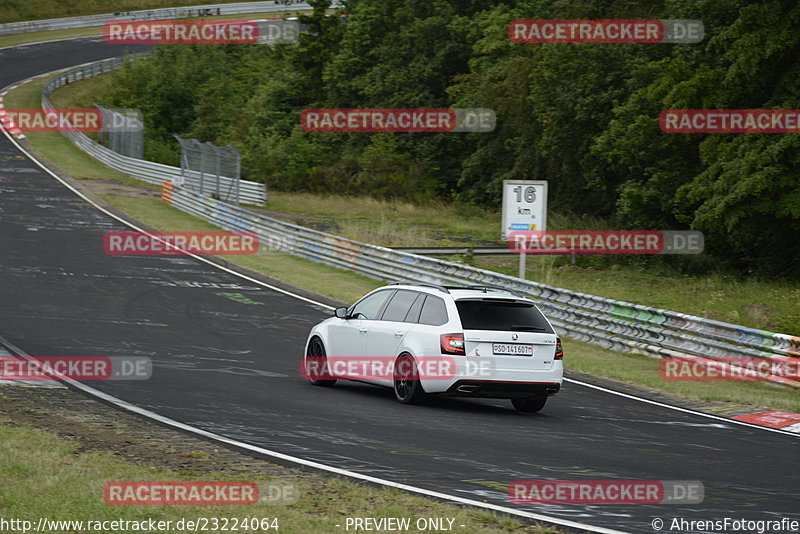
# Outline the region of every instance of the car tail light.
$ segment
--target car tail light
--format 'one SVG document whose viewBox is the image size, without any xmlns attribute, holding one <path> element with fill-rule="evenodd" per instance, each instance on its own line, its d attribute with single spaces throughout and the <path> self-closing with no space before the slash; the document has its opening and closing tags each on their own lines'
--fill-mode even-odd
<svg viewBox="0 0 800 534">
<path fill-rule="evenodd" d="M 554 360 L 562 360 L 564 355 L 562 346 L 560 338 L 557 338 L 556 348 Z"/>
<path fill-rule="evenodd" d="M 465 355 L 464 335 L 460 333 L 454 333 L 452 334 L 444 334 L 440 335 L 441 349 L 442 354 L 452 354 Z"/>
</svg>

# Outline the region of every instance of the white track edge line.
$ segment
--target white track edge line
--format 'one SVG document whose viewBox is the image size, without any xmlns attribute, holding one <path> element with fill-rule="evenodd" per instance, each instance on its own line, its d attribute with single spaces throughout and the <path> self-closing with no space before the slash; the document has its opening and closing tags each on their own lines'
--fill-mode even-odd
<svg viewBox="0 0 800 534">
<path fill-rule="evenodd" d="M 75 386 L 88 394 L 106 401 L 120 408 L 176 428 L 248 450 L 314 468 L 353 478 L 444 500 L 555 524 L 571 528 L 588 530 L 602 534 L 625 534 L 624 532 L 533 513 L 477 501 L 378 478 L 291 456 L 252 445 L 196 428 L 149 411 L 78 382 L 72 382 Z M 93 201 L 53 172 L 20 145 L 5 129 L 0 126 L 3 133 L 17 148 L 42 169 L 95 208 L 128 226 L 142 232 L 143 230 L 116 215 Z M 195 255 L 189 255 L 195 258 L 234 275 L 304 301 L 329 309 L 334 308 L 324 304 L 257 280 Z M 9 347 L 23 355 L 28 355 L 13 345 Z"/>
<path fill-rule="evenodd" d="M 682 412 L 696 415 L 729 423 L 736 424 L 762 430 L 775 432 L 794 437 L 800 437 L 800 434 L 785 431 L 775 428 L 767 427 L 703 412 L 656 401 L 617 391 L 603 387 L 573 379 L 564 378 L 564 381 L 575 383 L 590 388 L 609 393 L 626 398 Z"/>
<path fill-rule="evenodd" d="M 643 398 L 577 380 L 565 378 L 564 380 L 570 382 L 623 397 L 682 412 L 762 430 L 774 432 L 794 437 L 800 437 L 798 434 L 714 415 Z M 40 162 L 27 151 L 7 132 L 0 125 L 0 129 L 8 137 L 15 146 L 42 169 L 97 209 L 126 225 L 140 232 L 148 233 L 97 204 L 54 173 Z M 333 307 L 245 275 L 194 254 L 186 254 L 192 257 L 231 274 L 281 293 L 330 310 Z M 43 77 L 67 69 L 60 69 L 49 73 L 36 76 Z M 14 83 L 26 83 L 30 78 L 24 81 Z"/>
<path fill-rule="evenodd" d="M 103 207 L 99 205 L 64 180 L 44 165 L 23 147 L 0 125 L 0 129 L 12 143 L 32 161 L 36 163 L 40 168 L 49 174 L 77 195 L 94 207 L 107 215 L 129 227 L 141 232 L 149 235 L 149 232 L 120 217 Z M 334 307 L 325 304 L 253 278 L 206 259 L 201 256 L 193 254 L 185 254 L 196 259 L 254 283 L 261 285 L 277 292 L 290 296 L 327 309 L 334 309 Z M 17 83 L 26 83 L 35 78 L 45 77 L 52 74 L 57 73 L 67 69 L 60 69 L 58 70 L 36 76 Z M 89 65 L 95 61 L 86 63 L 77 66 Z"/>
<path fill-rule="evenodd" d="M 442 500 L 486 509 L 571 528 L 606 534 L 629 534 L 625 532 L 572 521 L 560 518 L 515 509 L 465 498 L 379 478 L 289 455 L 236 440 L 186 424 L 137 406 L 77 381 L 69 380 L 69 384 L 90 395 L 113 405 L 122 410 L 134 413 L 168 426 L 193 434 L 263 455 L 343 476 Z M 17 356 L 25 359 L 34 358 L 0 336 L 0 343 L 13 352 Z"/>
<path fill-rule="evenodd" d="M 613 534 L 623 532 L 559 519 L 513 509 L 440 493 L 373 477 L 294 457 L 220 436 L 165 417 L 136 406 L 79 383 L 74 382 L 78 388 L 99 398 L 103 398 L 121 408 L 181 429 L 250 450 L 303 465 L 420 494 L 520 516 L 554 523 L 573 528 L 589 529 L 595 532 Z M 642 398 L 571 379 L 563 380 L 627 398 L 679 411 L 759 429 L 797 437 L 800 436 L 792 433 L 691 410 Z M 126 225 L 140 232 L 148 233 L 104 208 L 93 201 L 53 172 L 21 146 L 5 129 L 0 126 L 3 133 L 16 147 L 43 170 L 98 210 Z M 196 255 L 189 255 L 194 258 L 234 275 L 284 294 L 327 309 L 333 309 L 333 307 L 263 282 L 232 270 Z M 36 77 L 42 77 L 65 69 L 60 69 Z"/>
</svg>

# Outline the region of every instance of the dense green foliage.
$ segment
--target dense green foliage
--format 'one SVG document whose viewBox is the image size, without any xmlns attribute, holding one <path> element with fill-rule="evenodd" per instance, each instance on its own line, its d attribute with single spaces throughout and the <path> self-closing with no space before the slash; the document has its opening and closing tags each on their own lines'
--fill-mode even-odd
<svg viewBox="0 0 800 534">
<path fill-rule="evenodd" d="M 603 218 L 616 228 L 695 229 L 706 233 L 707 248 L 720 263 L 764 273 L 797 276 L 800 257 L 800 141 L 798 134 L 664 134 L 658 127 L 659 112 L 672 108 L 800 108 L 800 5 L 786 0 L 630 0 L 625 2 L 534 0 L 348 0 L 345 19 L 323 15 L 329 2 L 318 0 L 314 15 L 302 19 L 311 30 L 296 47 L 162 46 L 152 59 L 136 63 L 118 73 L 112 100 L 115 105 L 141 108 L 146 116 L 149 157 L 173 163 L 177 160 L 171 132 L 220 144 L 233 143 L 242 153 L 246 176 L 282 190 L 328 191 L 417 200 L 434 197 L 497 206 L 503 179 L 542 179 L 550 181 L 550 210 Z M 499 125 L 494 133 L 388 134 L 305 133 L 299 128 L 299 111 L 312 107 L 486 107 L 496 110 Z M 507 36 L 508 22 L 517 18 L 620 18 L 701 19 L 707 35 L 701 44 L 513 44 Z"/>
</svg>

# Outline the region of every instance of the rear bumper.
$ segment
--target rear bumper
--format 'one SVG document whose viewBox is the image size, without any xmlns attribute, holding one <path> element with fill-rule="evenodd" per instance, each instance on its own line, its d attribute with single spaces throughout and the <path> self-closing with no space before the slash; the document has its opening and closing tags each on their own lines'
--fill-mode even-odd
<svg viewBox="0 0 800 534">
<path fill-rule="evenodd" d="M 552 396 L 557 394 L 562 386 L 559 382 L 519 382 L 465 379 L 456 381 L 442 394 L 448 396 L 486 398 L 507 398 L 537 396 Z"/>
</svg>

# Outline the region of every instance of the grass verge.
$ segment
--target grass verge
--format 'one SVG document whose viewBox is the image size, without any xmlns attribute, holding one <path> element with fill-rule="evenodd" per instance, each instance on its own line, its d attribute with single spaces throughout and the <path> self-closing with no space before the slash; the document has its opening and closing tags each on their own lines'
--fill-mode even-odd
<svg viewBox="0 0 800 534">
<path fill-rule="evenodd" d="M 800 286 L 786 282 L 749 280 L 719 273 L 701 277 L 667 272 L 653 273 L 612 263 L 607 268 L 581 267 L 585 259 L 579 258 L 575 267 L 564 258 L 555 258 L 551 256 L 534 262 L 527 270 L 528 279 L 581 292 L 685 313 L 765 330 L 800 335 Z M 516 276 L 518 272 L 518 257 L 478 257 L 470 262 L 478 267 Z"/>
<path fill-rule="evenodd" d="M 758 280 L 720 273 L 703 276 L 691 276 L 676 269 L 631 265 L 628 257 L 615 264 L 615 257 L 578 257 L 576 266 L 565 256 L 528 256 L 526 279 L 590 294 L 667 309 L 760 329 L 800 335 L 800 285 L 787 282 Z M 267 215 L 361 241 L 392 247 L 497 245 L 501 218 L 500 212 L 469 205 L 434 202 L 422 204 L 332 195 L 271 191 Z M 103 95 L 108 83 L 106 76 L 71 84 L 57 92 L 54 100 L 60 107 L 81 107 L 89 105 Z M 518 260 L 516 256 L 497 257 L 446 258 L 506 274 L 518 275 Z M 602 221 L 584 218 L 578 220 L 554 213 L 549 223 L 553 229 L 605 229 Z"/>
<path fill-rule="evenodd" d="M 0 403 L 5 408 L 0 416 L 0 479 L 5 483 L 0 498 L 0 518 L 32 521 L 34 527 L 40 517 L 56 521 L 84 521 L 84 527 L 47 524 L 42 532 L 117 531 L 156 531 L 146 527 L 140 529 L 119 527 L 89 528 L 85 521 L 171 521 L 172 528 L 158 532 L 189 532 L 192 528 L 175 528 L 181 519 L 214 518 L 222 519 L 269 518 L 270 531 L 310 534 L 335 533 L 348 517 L 410 517 L 412 521 L 422 517 L 443 517 L 453 519 L 454 532 L 495 534 L 513 532 L 521 534 L 556 533 L 561 530 L 536 524 L 524 524 L 514 519 L 487 511 L 459 507 L 392 489 L 370 487 L 347 480 L 322 476 L 252 458 L 238 452 L 216 448 L 216 444 L 179 433 L 90 401 L 68 390 L 1 386 Z M 116 481 L 234 481 L 255 483 L 261 488 L 272 486 L 296 488 L 297 501 L 290 504 L 271 504 L 267 502 L 240 506 L 115 506 L 106 504 L 103 497 L 104 484 Z M 247 532 L 263 532 L 267 530 L 247 528 Z M 208 529 L 213 532 L 223 531 L 221 527 Z"/>
<path fill-rule="evenodd" d="M 787 282 L 756 280 L 720 273 L 703 276 L 693 276 L 673 270 L 658 268 L 652 270 L 623 263 L 614 263 L 613 256 L 598 258 L 578 257 L 574 266 L 567 256 L 529 256 L 527 260 L 526 279 L 585 293 L 686 313 L 764 330 L 800 335 L 800 285 Z M 390 247 L 465 246 L 496 243 L 500 227 L 500 213 L 469 206 L 435 203 L 423 205 L 330 195 L 271 191 L 269 215 L 358 240 Z M 451 257 L 443 258 L 510 275 L 518 276 L 518 256 Z M 573 229 L 582 224 L 571 222 L 569 217 L 552 217 L 554 229 Z"/>
<path fill-rule="evenodd" d="M 659 373 L 660 360 L 638 354 L 610 351 L 595 345 L 567 338 L 563 340 L 564 352 L 564 364 L 566 368 L 595 376 L 607 378 L 656 392 L 663 393 L 701 403 L 714 404 L 724 403 L 800 413 L 800 396 L 795 388 L 766 382 L 720 381 L 670 381 L 662 379 Z"/>
<path fill-rule="evenodd" d="M 27 132 L 26 135 L 34 152 L 46 160 L 55 163 L 57 167 L 76 179 L 87 180 L 112 179 L 121 183 L 152 189 L 159 189 L 158 187 L 127 176 L 99 163 L 90 156 L 77 148 L 65 137 L 61 134 L 56 132 Z M 3 101 L 7 109 L 21 109 L 40 108 L 42 88 L 51 77 L 49 76 L 31 81 L 8 93 Z"/>
<path fill-rule="evenodd" d="M 725 382 L 666 382 L 658 376 L 658 361 L 640 355 L 615 353 L 590 344 L 566 340 L 567 368 L 701 402 L 725 402 L 750 405 L 754 407 L 800 411 L 800 399 L 796 391 L 787 387 L 763 383 Z M 307 223 L 344 220 L 368 227 L 379 220 L 397 223 L 393 228 L 424 227 L 439 228 L 442 232 L 453 233 L 457 227 L 470 236 L 495 230 L 486 228 L 497 213 L 460 211 L 457 206 L 392 204 L 376 200 L 273 192 L 269 213 L 283 214 L 284 218 L 296 221 L 308 217 Z M 554 258 L 541 258 L 529 268 L 529 277 L 549 283 L 624 300 L 623 294 L 640 295 L 649 287 L 654 288 L 646 294 L 648 300 L 689 304 L 686 289 L 691 282 L 701 287 L 708 280 L 661 280 L 661 276 L 639 273 L 637 280 L 626 280 L 618 269 L 612 268 L 600 274 L 592 270 L 558 269 L 553 266 Z M 353 273 L 284 254 L 271 252 L 254 256 L 229 256 L 226 260 L 268 276 L 337 300 L 351 302 L 381 283 Z M 169 207 L 154 198 L 133 198 L 129 195 L 102 195 L 110 203 L 149 225 L 162 230 L 212 229 L 208 223 Z M 107 177 L 117 180 L 117 176 L 64 140 L 55 151 L 50 145 L 60 141 L 33 135 L 30 143 L 54 164 L 76 178 Z M 68 108 L 74 95 L 87 95 L 86 88 L 75 83 L 55 93 L 58 105 Z M 738 297 L 735 288 L 728 291 L 720 288 L 714 299 L 702 294 L 694 298 L 721 305 Z M 35 84 L 14 90 L 7 100 L 31 103 L 35 92 Z M 750 295 L 771 295 L 768 286 L 754 283 L 747 288 Z M 796 301 L 783 295 L 781 301 L 796 314 Z M 512 272 L 515 258 L 496 260 L 506 262 L 501 268 Z M 141 182 L 127 178 L 124 183 L 140 186 Z M 684 306 L 675 306 L 678 310 L 692 312 Z M 780 285 L 773 290 L 780 294 Z"/>
</svg>

